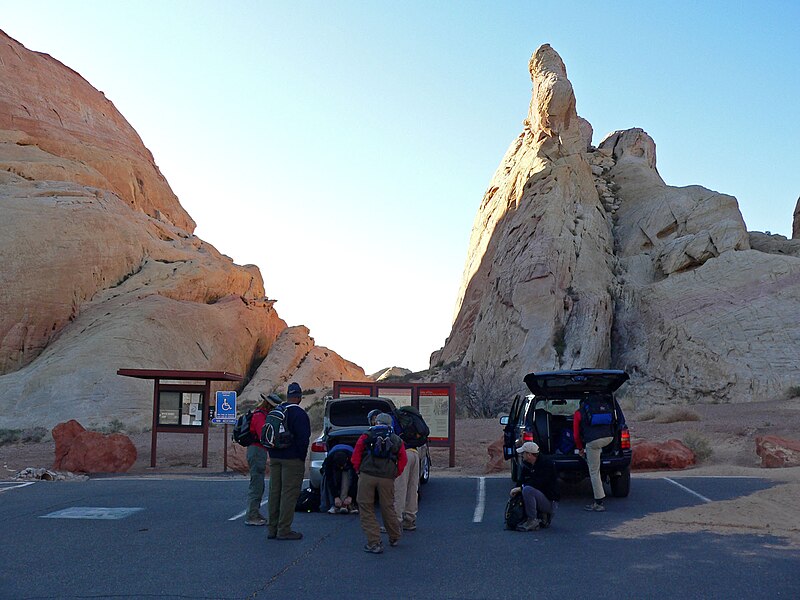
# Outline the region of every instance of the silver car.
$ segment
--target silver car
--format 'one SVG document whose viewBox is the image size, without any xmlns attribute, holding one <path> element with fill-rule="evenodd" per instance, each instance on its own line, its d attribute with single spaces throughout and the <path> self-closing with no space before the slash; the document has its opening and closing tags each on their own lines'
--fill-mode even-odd
<svg viewBox="0 0 800 600">
<path fill-rule="evenodd" d="M 348 397 L 350 398 L 328 399 L 325 404 L 322 435 L 312 442 L 311 448 L 309 481 L 311 486 L 317 489 L 321 488 L 321 468 L 329 449 L 339 444 L 345 444 L 354 447 L 359 437 L 369 429 L 368 414 L 375 409 L 391 414 L 395 406 L 391 400 L 378 397 Z M 423 446 L 420 450 L 420 483 L 427 483 L 430 475 L 430 457 L 427 446 Z"/>
</svg>

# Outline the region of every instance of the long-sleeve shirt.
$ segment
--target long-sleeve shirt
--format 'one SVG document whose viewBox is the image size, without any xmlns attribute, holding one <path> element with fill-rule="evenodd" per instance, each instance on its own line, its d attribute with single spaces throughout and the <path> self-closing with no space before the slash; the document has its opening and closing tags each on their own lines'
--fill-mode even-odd
<svg viewBox="0 0 800 600">
<path fill-rule="evenodd" d="M 560 497 L 557 472 L 553 462 L 541 454 L 533 465 L 523 460 L 522 463 L 521 484 L 533 487 L 539 490 L 550 500 L 558 501 Z"/>
</svg>

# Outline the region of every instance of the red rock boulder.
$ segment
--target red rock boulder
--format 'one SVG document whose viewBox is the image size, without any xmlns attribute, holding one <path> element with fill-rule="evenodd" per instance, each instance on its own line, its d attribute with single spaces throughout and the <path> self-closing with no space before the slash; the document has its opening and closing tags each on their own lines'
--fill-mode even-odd
<svg viewBox="0 0 800 600">
<path fill-rule="evenodd" d="M 761 466 L 767 468 L 776 468 L 800 466 L 800 440 L 795 440 L 782 438 L 775 436 L 768 435 L 756 437 L 756 452 L 762 461 Z"/>
<path fill-rule="evenodd" d="M 505 471 L 507 468 L 504 458 L 503 449 L 503 439 L 501 438 L 488 446 L 487 450 L 489 457 L 485 470 L 486 473 L 496 473 Z"/>
<path fill-rule="evenodd" d="M 693 451 L 677 439 L 672 439 L 665 442 L 639 442 L 633 445 L 631 469 L 636 470 L 663 469 L 677 470 L 675 469 L 683 469 L 696 463 L 696 457 Z"/>
<path fill-rule="evenodd" d="M 75 419 L 55 426 L 51 433 L 56 444 L 54 470 L 87 473 L 127 472 L 137 459 L 137 450 L 131 440 L 123 434 L 104 434 L 86 430 Z"/>
</svg>

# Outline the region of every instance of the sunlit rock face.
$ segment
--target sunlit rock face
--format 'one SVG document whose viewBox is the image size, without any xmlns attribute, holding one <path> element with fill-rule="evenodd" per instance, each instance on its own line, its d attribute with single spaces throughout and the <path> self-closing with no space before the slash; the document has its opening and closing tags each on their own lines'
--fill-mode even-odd
<svg viewBox="0 0 800 600">
<path fill-rule="evenodd" d="M 577 115 L 574 93 L 561 58 L 547 44 L 536 51 L 529 63 L 534 92 L 523 130 L 508 150 L 484 195 L 474 223 L 452 329 L 444 347 L 431 355 L 435 378 L 459 377 L 470 392 L 490 396 L 521 391 L 521 379 L 526 372 L 570 368 L 623 368 L 633 376 L 622 392 L 643 403 L 698 402 L 739 402 L 783 396 L 800 376 L 796 359 L 800 351 L 800 262 L 792 241 L 767 239 L 747 231 L 735 198 L 697 186 L 679 188 L 667 185 L 656 170 L 656 144 L 641 128 L 611 133 L 596 149 L 590 145 L 591 126 Z"/>
<path fill-rule="evenodd" d="M 118 368 L 144 368 L 229 371 L 246 375 L 257 368 L 286 327 L 266 295 L 260 270 L 254 265 L 240 266 L 192 233 L 196 225 L 178 201 L 136 132 L 108 100 L 78 74 L 49 56 L 30 51 L 0 31 L 0 307 L 0 428 L 53 425 L 74 418 L 89 428 L 118 418 L 131 427 L 148 427 L 152 418 L 152 383 L 115 375 Z M 312 346 L 308 354 L 320 351 L 320 359 L 308 362 L 309 380 L 318 366 L 323 374 L 336 353 Z"/>
</svg>

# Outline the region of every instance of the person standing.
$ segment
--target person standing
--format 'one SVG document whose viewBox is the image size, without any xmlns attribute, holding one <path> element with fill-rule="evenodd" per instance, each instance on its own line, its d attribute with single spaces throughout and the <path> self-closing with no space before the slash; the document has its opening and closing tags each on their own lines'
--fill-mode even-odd
<svg viewBox="0 0 800 600">
<path fill-rule="evenodd" d="M 280 403 L 280 398 L 271 394 L 267 396 L 261 394 L 261 401 L 256 407 L 251 418 L 250 427 L 250 433 L 256 440 L 247 447 L 247 460 L 249 468 L 250 481 L 248 492 L 248 508 L 245 520 L 245 524 L 249 526 L 263 526 L 267 524 L 267 520 L 259 513 L 265 487 L 264 482 L 268 455 L 267 450 L 260 442 L 260 435 L 265 422 L 267 413 Z"/>
<path fill-rule="evenodd" d="M 376 417 L 377 424 L 359 437 L 352 456 L 352 463 L 359 476 L 357 498 L 361 527 L 368 539 L 363 551 L 378 554 L 384 551 L 381 539 L 380 527 L 375 514 L 375 495 L 377 491 L 383 523 L 389 535 L 390 546 L 396 546 L 401 538 L 402 532 L 394 506 L 394 479 L 402 473 L 407 464 L 407 454 L 403 442 L 392 430 L 392 419 L 390 415 L 383 413 Z"/>
<path fill-rule="evenodd" d="M 592 486 L 594 499 L 593 503 L 585 506 L 583 510 L 598 512 L 602 512 L 606 510 L 604 503 L 605 494 L 600 472 L 601 454 L 602 449 L 613 441 L 615 422 L 615 407 L 616 401 L 599 394 L 588 394 L 581 402 L 579 409 L 573 414 L 573 434 L 576 446 L 580 455 L 586 459 Z"/>
<path fill-rule="evenodd" d="M 395 501 L 395 511 L 404 531 L 415 531 L 417 527 L 418 497 L 420 478 L 421 458 L 426 450 L 425 448 L 430 430 L 418 410 L 408 407 L 404 410 L 414 411 L 415 417 L 405 424 L 398 434 L 402 440 L 407 451 L 408 462 L 405 469 L 396 477 L 394 489 Z"/>
<path fill-rule="evenodd" d="M 308 415 L 299 405 L 302 398 L 302 389 L 298 383 L 292 381 L 287 390 L 287 403 L 280 405 L 285 407 L 284 427 L 292 436 L 292 443 L 287 448 L 272 448 L 268 450 L 270 459 L 269 502 L 268 539 L 289 540 L 302 540 L 302 533 L 292 530 L 292 525 L 296 503 L 300 493 L 305 470 L 305 463 L 310 436 L 310 421 Z"/>
<path fill-rule="evenodd" d="M 522 492 L 525 509 L 526 520 L 516 527 L 517 531 L 533 531 L 550 524 L 556 503 L 560 498 L 558 487 L 558 478 L 555 466 L 551 460 L 539 456 L 539 447 L 535 442 L 527 441 L 516 451 L 522 458 L 522 467 L 520 479 L 521 485 L 512 489 L 510 493 L 512 497 Z M 541 522 L 538 518 L 541 513 Z"/>
</svg>

